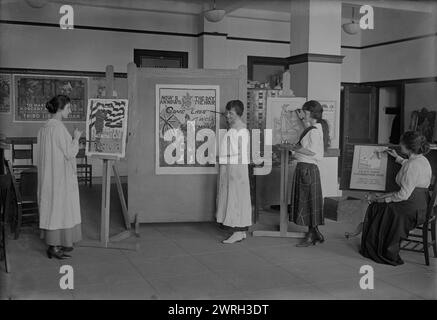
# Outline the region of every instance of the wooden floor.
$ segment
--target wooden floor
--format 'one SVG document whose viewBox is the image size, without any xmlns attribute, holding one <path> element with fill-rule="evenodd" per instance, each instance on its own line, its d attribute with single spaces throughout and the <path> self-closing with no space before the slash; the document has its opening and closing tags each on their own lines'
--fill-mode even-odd
<svg viewBox="0 0 437 320">
<path fill-rule="evenodd" d="M 326 225 L 320 228 L 326 239 L 326 243 L 308 248 L 296 248 L 297 239 L 248 237 L 244 242 L 232 245 L 225 245 L 220 242 L 228 236 L 227 232 L 210 223 L 153 224 L 141 225 L 140 251 L 131 252 L 114 249 L 76 248 L 72 253 L 72 259 L 61 261 L 45 257 L 45 244 L 39 239 L 37 230 L 28 230 L 21 235 L 19 240 L 9 240 L 12 273 L 6 274 L 0 268 L 0 299 L 262 299 L 437 299 L 437 259 L 432 259 L 431 266 L 426 267 L 421 254 L 402 252 L 405 265 L 395 267 L 377 264 L 360 256 L 358 252 L 359 239 L 347 240 L 343 237 L 344 232 L 350 230 L 353 226 L 326 220 Z M 100 207 L 100 185 L 91 188 L 81 187 L 81 201 L 84 237 L 95 240 L 98 236 Z M 74 267 L 74 290 L 60 290 L 59 285 L 59 269 L 64 263 Z M 362 290 L 359 286 L 360 277 L 359 268 L 364 265 L 373 266 L 375 278 L 374 290 Z M 111 235 L 123 229 L 118 199 L 114 187 L 112 208 Z M 278 213 L 262 213 L 259 228 L 274 230 Z M 303 229 L 296 227 L 294 231 Z"/>
</svg>

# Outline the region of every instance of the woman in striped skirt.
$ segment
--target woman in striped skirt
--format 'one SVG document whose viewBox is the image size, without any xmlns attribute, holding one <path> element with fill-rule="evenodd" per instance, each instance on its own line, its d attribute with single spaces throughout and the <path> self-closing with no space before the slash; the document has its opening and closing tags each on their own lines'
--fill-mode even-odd
<svg viewBox="0 0 437 320">
<path fill-rule="evenodd" d="M 312 100 L 305 103 L 302 108 L 303 118 L 306 128 L 302 134 L 298 142 L 293 149 L 294 153 L 294 157 L 297 161 L 297 165 L 294 174 L 291 198 L 291 211 L 290 220 L 299 225 L 308 226 L 308 231 L 303 241 L 296 246 L 303 247 L 314 245 L 318 242 L 322 243 L 325 239 L 318 229 L 318 225 L 324 225 L 323 206 L 323 200 L 319 169 L 318 164 L 324 155 L 324 150 L 329 146 L 329 128 L 327 122 L 322 117 L 323 109 L 321 105 L 318 101 Z"/>
</svg>

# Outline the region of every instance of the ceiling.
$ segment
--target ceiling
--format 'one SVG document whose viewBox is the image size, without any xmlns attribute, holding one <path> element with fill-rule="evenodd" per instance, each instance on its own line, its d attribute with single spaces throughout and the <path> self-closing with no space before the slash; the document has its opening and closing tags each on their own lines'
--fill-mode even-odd
<svg viewBox="0 0 437 320">
<path fill-rule="evenodd" d="M 116 9 L 139 10 L 166 12 L 189 14 L 198 14 L 211 8 L 213 4 L 213 0 L 0 0 L 1 5 L 27 1 L 44 2 L 44 1 L 74 5 L 79 5 L 108 8 Z M 269 11 L 283 14 L 290 12 L 290 0 L 216 0 L 216 8 L 223 9 L 229 14 L 236 14 L 235 11 L 242 9 Z M 429 12 L 432 6 L 436 4 L 436 1 L 416 0 L 336 0 L 342 2 L 344 8 L 368 4 L 376 7 L 389 8 L 403 10 Z"/>
</svg>

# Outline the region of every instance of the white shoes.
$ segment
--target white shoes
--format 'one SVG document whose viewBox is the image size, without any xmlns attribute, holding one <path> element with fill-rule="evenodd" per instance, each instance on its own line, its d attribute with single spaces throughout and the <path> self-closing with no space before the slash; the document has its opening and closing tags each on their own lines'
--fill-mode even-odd
<svg viewBox="0 0 437 320">
<path fill-rule="evenodd" d="M 227 244 L 231 244 L 242 241 L 243 240 L 246 238 L 246 233 L 244 232 L 238 231 L 240 232 L 235 232 L 227 239 L 223 241 L 222 242 L 222 243 Z"/>
</svg>

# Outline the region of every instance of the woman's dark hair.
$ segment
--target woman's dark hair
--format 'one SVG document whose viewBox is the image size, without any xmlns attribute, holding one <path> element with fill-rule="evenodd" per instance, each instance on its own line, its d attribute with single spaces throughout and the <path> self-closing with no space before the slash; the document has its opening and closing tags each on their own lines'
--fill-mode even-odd
<svg viewBox="0 0 437 320">
<path fill-rule="evenodd" d="M 323 108 L 319 102 L 315 100 L 311 100 L 306 102 L 305 102 L 302 108 L 302 110 L 309 111 L 311 115 L 312 118 L 317 120 L 317 122 L 321 124 L 323 132 L 324 148 L 326 152 L 327 149 L 330 145 L 329 126 L 326 120 L 322 119 L 323 109 Z"/>
<path fill-rule="evenodd" d="M 231 111 L 229 110 L 234 109 L 237 115 L 241 117 L 243 114 L 244 109 L 244 105 L 242 101 L 238 100 L 230 100 L 226 105 L 226 110 Z"/>
<path fill-rule="evenodd" d="M 46 103 L 46 108 L 48 111 L 48 112 L 53 114 L 57 113 L 58 110 L 63 110 L 67 104 L 71 101 L 69 97 L 65 95 L 56 95 Z"/>
<path fill-rule="evenodd" d="M 425 136 L 424 136 L 420 133 L 416 131 L 406 131 L 402 136 L 400 142 L 405 145 L 406 148 L 416 154 L 425 154 L 429 152 L 430 148 L 430 146 Z"/>
</svg>

